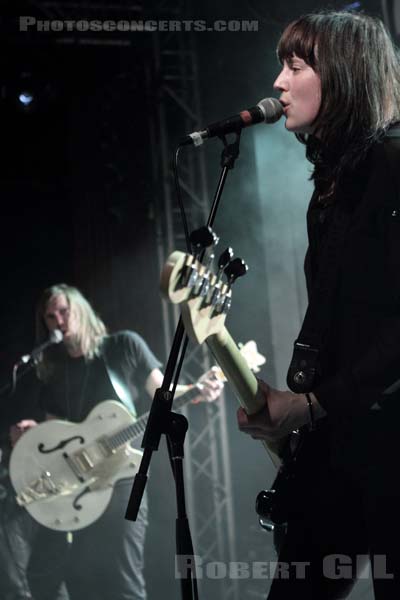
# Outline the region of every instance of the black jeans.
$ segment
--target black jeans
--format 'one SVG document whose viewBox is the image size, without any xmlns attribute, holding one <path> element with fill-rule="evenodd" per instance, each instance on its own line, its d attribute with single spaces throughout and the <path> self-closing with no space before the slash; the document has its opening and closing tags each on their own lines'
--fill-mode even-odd
<svg viewBox="0 0 400 600">
<path fill-rule="evenodd" d="M 124 516 L 130 493 L 132 481 L 121 481 L 116 485 L 111 501 L 105 512 L 96 522 L 84 529 L 74 533 L 72 543 L 68 542 L 66 534 L 49 530 L 38 525 L 25 510 L 15 504 L 10 485 L 10 495 L 0 504 L 1 514 L 0 537 L 0 600 L 19 600 L 30 598 L 37 600 L 146 600 L 146 592 L 143 574 L 143 555 L 147 515 L 147 502 L 145 497 L 136 523 L 125 521 Z"/>
<path fill-rule="evenodd" d="M 14 492 L 9 479 L 2 481 L 7 495 L 0 503 L 0 599 L 5 600 L 19 600 L 33 598 L 29 577 L 29 568 L 37 537 L 41 528 L 30 516 L 27 511 L 16 505 L 14 498 Z M 65 561 L 61 558 L 58 562 L 54 561 L 51 567 L 41 566 L 42 570 L 46 577 L 48 593 L 48 598 L 52 600 L 69 600 L 62 578 Z M 58 549 L 60 537 L 58 533 L 48 531 L 47 549 L 49 554 Z"/>
<path fill-rule="evenodd" d="M 67 587 L 71 600 L 146 600 L 146 591 L 143 570 L 144 566 L 143 559 L 145 536 L 147 521 L 147 500 L 145 496 L 136 522 L 127 521 L 124 517 L 132 486 L 132 481 L 120 481 L 116 486 L 110 503 L 107 509 L 100 519 L 88 527 L 75 533 L 70 554 L 70 559 L 67 578 Z"/>
<path fill-rule="evenodd" d="M 279 563 L 267 600 L 278 600 L 301 596 L 313 600 L 334 600 L 347 597 L 355 583 L 360 572 L 370 555 L 375 596 L 377 600 L 394 600 L 400 597 L 400 486 L 398 482 L 396 459 L 398 452 L 398 422 L 400 411 L 396 406 L 378 411 L 372 411 L 350 424 L 321 435 L 300 468 L 303 485 L 299 485 L 292 500 L 300 509 L 299 514 L 289 522 L 287 533 L 279 557 Z"/>
</svg>

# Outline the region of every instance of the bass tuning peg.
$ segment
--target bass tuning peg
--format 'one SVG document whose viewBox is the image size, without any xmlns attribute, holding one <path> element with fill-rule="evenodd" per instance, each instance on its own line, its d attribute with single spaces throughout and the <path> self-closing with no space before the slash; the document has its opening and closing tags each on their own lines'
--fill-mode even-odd
<svg viewBox="0 0 400 600">
<path fill-rule="evenodd" d="M 228 246 L 220 256 L 218 261 L 219 275 L 220 276 L 224 270 L 229 264 L 232 261 L 234 253 L 232 248 Z"/>
<path fill-rule="evenodd" d="M 197 253 L 209 247 L 214 246 L 218 243 L 219 239 L 212 229 L 208 226 L 204 226 L 194 231 L 190 234 L 190 240 L 192 247 L 194 247 Z"/>
<path fill-rule="evenodd" d="M 233 285 L 233 284 L 238 278 L 243 276 L 247 273 L 248 269 L 248 265 L 240 258 L 236 258 L 232 260 L 224 270 L 224 272 L 228 280 L 229 285 Z"/>
</svg>

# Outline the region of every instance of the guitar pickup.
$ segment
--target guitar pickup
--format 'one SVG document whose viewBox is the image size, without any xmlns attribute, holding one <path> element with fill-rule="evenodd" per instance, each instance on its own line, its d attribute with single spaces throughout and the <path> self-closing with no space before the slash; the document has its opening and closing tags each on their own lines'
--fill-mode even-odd
<svg viewBox="0 0 400 600">
<path fill-rule="evenodd" d="M 93 469 L 94 465 L 88 453 L 84 450 L 75 455 L 75 459 L 78 464 L 78 465 L 85 473 L 90 470 Z"/>
<path fill-rule="evenodd" d="M 63 453 L 63 457 L 66 461 L 71 470 L 74 474 L 76 477 L 81 483 L 85 481 L 84 473 L 81 471 L 79 463 L 76 461 L 74 456 L 71 456 L 66 453 Z"/>
<path fill-rule="evenodd" d="M 71 454 L 64 453 L 64 458 L 79 481 L 84 482 L 87 478 L 88 474 L 92 473 L 98 464 L 101 464 L 103 460 L 113 454 L 113 450 L 108 441 L 105 435 L 94 443 L 89 445 L 84 449 L 75 451 Z"/>
</svg>

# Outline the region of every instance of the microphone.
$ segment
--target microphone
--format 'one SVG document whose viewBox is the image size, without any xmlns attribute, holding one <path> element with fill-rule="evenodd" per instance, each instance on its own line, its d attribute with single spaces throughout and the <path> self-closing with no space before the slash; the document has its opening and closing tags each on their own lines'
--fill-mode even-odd
<svg viewBox="0 0 400 600">
<path fill-rule="evenodd" d="M 63 334 L 60 329 L 56 329 L 50 332 L 48 340 L 32 350 L 31 354 L 28 354 L 21 357 L 17 364 L 19 365 L 26 364 L 31 361 L 36 362 L 43 351 L 50 346 L 56 344 L 60 343 L 63 339 Z"/>
<path fill-rule="evenodd" d="M 254 107 L 249 108 L 242 111 L 238 114 L 223 120 L 210 124 L 203 130 L 194 132 L 188 135 L 181 140 L 179 145 L 182 146 L 192 144 L 196 146 L 203 144 L 206 139 L 234 132 L 238 132 L 243 128 L 259 123 L 263 122 L 267 124 L 277 122 L 283 114 L 283 108 L 279 101 L 275 98 L 264 98 Z"/>
</svg>

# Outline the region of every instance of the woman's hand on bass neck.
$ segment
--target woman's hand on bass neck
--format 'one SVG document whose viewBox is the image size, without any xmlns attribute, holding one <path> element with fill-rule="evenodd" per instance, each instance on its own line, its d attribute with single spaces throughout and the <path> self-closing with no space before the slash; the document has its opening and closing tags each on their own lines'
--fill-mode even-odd
<svg viewBox="0 0 400 600">
<path fill-rule="evenodd" d="M 326 413 L 313 394 L 309 394 L 312 404 L 312 410 L 310 407 L 305 394 L 296 394 L 290 391 L 281 391 L 271 387 L 264 381 L 259 380 L 259 387 L 265 398 L 265 406 L 261 410 L 254 414 L 248 415 L 242 407 L 237 412 L 237 420 L 240 431 L 246 433 L 255 439 L 271 441 L 275 441 L 283 438 L 293 431 L 303 426 L 311 424 L 311 410 L 314 421 L 326 415 Z"/>
</svg>

